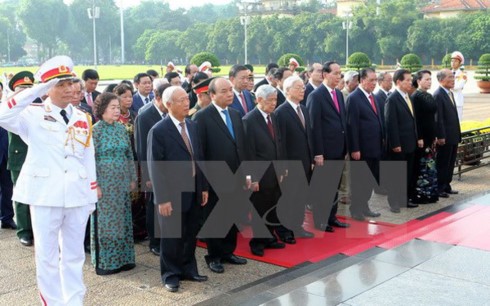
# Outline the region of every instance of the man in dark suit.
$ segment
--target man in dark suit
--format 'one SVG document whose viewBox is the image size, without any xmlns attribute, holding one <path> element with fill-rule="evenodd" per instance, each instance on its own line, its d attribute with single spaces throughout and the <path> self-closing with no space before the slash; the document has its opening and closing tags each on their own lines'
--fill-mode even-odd
<svg viewBox="0 0 490 306">
<path fill-rule="evenodd" d="M 269 63 L 266 67 L 265 71 L 265 75 L 264 79 L 263 79 L 256 84 L 254 86 L 253 91 L 256 92 L 256 91 L 260 86 L 268 84 L 274 87 L 276 86 L 274 84 L 270 84 L 274 81 L 270 79 L 273 75 L 274 74 L 270 74 L 270 71 L 275 68 L 276 69 L 280 67 L 275 63 Z"/>
<path fill-rule="evenodd" d="M 152 83 L 151 78 L 148 74 L 144 73 L 139 73 L 135 76 L 133 81 L 137 91 L 133 96 L 133 103 L 130 109 L 137 114 L 139 109 L 150 102 L 150 93 L 152 90 Z"/>
<path fill-rule="evenodd" d="M 186 119 L 189 109 L 189 99 L 185 90 L 179 85 L 170 87 L 164 91 L 162 99 L 166 104 L 169 114 L 165 119 L 159 121 L 150 131 L 148 135 L 148 157 L 150 178 L 154 185 L 154 203 L 158 207 L 161 238 L 160 268 L 162 281 L 166 289 L 171 292 L 176 292 L 179 288 L 181 279 L 201 282 L 207 280 L 207 276 L 199 275 L 195 255 L 195 251 L 199 226 L 199 207 L 207 204 L 208 198 L 207 187 L 201 174 L 194 161 L 202 159 L 202 152 L 198 135 L 196 123 Z M 178 172 L 172 171 L 162 164 L 163 161 L 189 161 L 185 166 L 178 166 Z M 186 186 L 189 180 L 193 180 L 195 185 L 195 191 L 182 191 L 182 186 Z"/>
<path fill-rule="evenodd" d="M 384 108 L 386 101 L 387 98 L 393 86 L 393 79 L 392 75 L 388 72 L 380 72 L 377 77 L 378 85 L 379 87 L 377 91 L 374 95 L 379 106 L 380 106 L 381 114 L 384 114 Z M 384 123 L 384 118 L 382 118 L 382 119 Z"/>
<path fill-rule="evenodd" d="M 275 117 L 274 112 L 277 102 L 277 93 L 275 88 L 269 85 L 263 85 L 257 89 L 256 94 L 258 104 L 256 108 L 243 117 L 243 121 L 249 152 L 248 156 L 250 160 L 263 161 L 283 160 L 283 153 L 282 140 Z M 259 190 L 255 191 L 251 198 L 260 220 L 252 219 L 252 228 L 254 231 L 254 236 L 250 242 L 251 252 L 257 256 L 264 256 L 264 248 L 285 248 L 284 243 L 279 243 L 274 235 L 274 231 L 278 223 L 275 207 L 280 196 L 280 191 L 277 173 L 281 175 L 285 174 L 274 169 L 272 163 L 267 169 L 265 173 L 259 181 Z M 270 233 L 273 238 L 257 237 L 257 222 L 261 223 L 263 219 L 267 224 Z"/>
<path fill-rule="evenodd" d="M 230 68 L 229 75 L 229 79 L 233 85 L 234 98 L 233 103 L 229 106 L 235 109 L 239 112 L 242 118 L 246 113 L 252 110 L 255 106 L 251 95 L 247 88 L 249 84 L 249 80 L 250 70 L 246 67 L 242 65 L 235 65 Z"/>
<path fill-rule="evenodd" d="M 349 146 L 350 158 L 355 161 L 365 161 L 377 182 L 379 182 L 379 162 L 382 156 L 383 144 L 383 128 L 382 119 L 383 115 L 373 95 L 373 91 L 376 86 L 376 74 L 373 69 L 367 68 L 360 71 L 360 86 L 348 96 L 346 104 L 347 120 L 347 137 Z M 371 185 L 366 182 L 360 182 L 360 175 L 355 174 L 357 167 L 351 167 L 352 177 L 358 180 L 353 182 L 352 191 L 352 203 L 350 209 L 352 217 L 357 220 L 362 221 L 367 217 L 380 217 L 379 213 L 372 212 L 369 207 L 368 202 L 371 196 L 373 189 Z"/>
<path fill-rule="evenodd" d="M 233 173 L 236 173 L 242 161 L 246 159 L 246 150 L 245 138 L 242 120 L 239 112 L 229 106 L 233 103 L 234 93 L 232 83 L 224 78 L 216 78 L 209 84 L 209 93 L 212 100 L 212 104 L 197 113 L 195 117 L 198 126 L 199 136 L 203 149 L 205 161 L 224 161 Z M 211 238 L 205 237 L 208 248 L 208 254 L 205 258 L 209 268 L 216 273 L 223 273 L 224 269 L 222 263 L 223 262 L 234 264 L 246 264 L 247 260 L 237 257 L 232 253 L 236 250 L 238 229 L 234 224 L 224 238 Z M 218 201 L 218 197 L 211 185 L 208 204 L 204 208 L 204 215 L 209 216 L 216 205 Z M 240 208 L 233 205 L 235 203 L 224 203 L 224 205 L 239 211 Z M 240 191 L 232 190 L 231 192 L 235 193 Z"/>
<path fill-rule="evenodd" d="M 10 172 L 7 168 L 8 150 L 8 134 L 6 130 L 0 127 L 0 188 L 1 192 L 0 197 L 0 214 L 1 228 L 18 229 L 13 219 L 14 215 L 14 212 L 12 200 L 13 186 L 11 178 Z"/>
<path fill-rule="evenodd" d="M 191 81 L 193 78 L 194 74 L 198 72 L 198 67 L 194 64 L 187 64 L 185 68 L 185 76 L 184 81 L 183 81 L 181 86 L 188 92 L 190 91 L 192 87 L 191 85 Z"/>
<path fill-rule="evenodd" d="M 82 74 L 82 80 L 84 81 L 85 85 L 85 92 L 83 100 L 82 98 L 82 103 L 85 104 L 91 108 L 93 107 L 93 102 L 100 93 L 96 89 L 97 86 L 99 81 L 99 76 L 97 71 L 93 69 L 86 69 Z"/>
<path fill-rule="evenodd" d="M 411 88 L 412 77 L 410 71 L 404 69 L 400 69 L 394 72 L 393 79 L 396 85 L 396 89 L 388 96 L 385 106 L 385 126 L 388 155 L 389 159 L 395 161 L 405 161 L 407 172 L 407 195 L 409 199 L 414 193 L 413 167 L 415 150 L 417 146 L 423 148 L 423 140 L 418 138 L 416 127 L 416 119 L 414 115 L 412 103 L 408 94 Z M 396 194 L 400 186 L 391 186 L 388 191 L 388 200 L 391 212 L 400 213 L 400 207 L 406 207 L 411 208 L 418 207 L 418 205 L 410 203 L 404 198 Z"/>
<path fill-rule="evenodd" d="M 287 97 L 286 102 L 279 106 L 274 113 L 275 113 L 284 149 L 284 159 L 295 162 L 301 161 L 305 175 L 308 181 L 311 179 L 313 160 L 312 134 L 309 114 L 306 107 L 300 104 L 304 96 L 304 84 L 301 78 L 297 76 L 292 76 L 285 80 L 284 85 Z M 283 210 L 289 212 L 288 218 L 290 225 L 288 228 L 281 226 L 275 230 L 281 240 L 289 244 L 296 243 L 295 238 L 309 238 L 314 237 L 312 233 L 304 230 L 303 227 L 306 203 L 302 202 L 300 191 L 291 193 L 292 199 L 286 202 L 291 207 L 287 207 Z M 298 186 L 288 186 L 291 188 L 298 188 Z"/>
<path fill-rule="evenodd" d="M 155 214 L 156 208 L 153 201 L 152 185 L 148 175 L 147 156 L 147 147 L 148 133 L 153 126 L 163 118 L 165 118 L 168 110 L 163 106 L 162 95 L 165 89 L 171 86 L 168 84 L 162 84 L 154 91 L 155 97 L 151 106 L 140 112 L 136 117 L 134 127 L 134 136 L 137 156 L 141 167 L 142 187 L 145 192 L 146 204 L 146 222 L 149 239 L 149 247 L 151 252 L 155 255 L 160 255 L 160 239 L 156 238 L 155 231 Z"/>
<path fill-rule="evenodd" d="M 313 135 L 314 161 L 316 166 L 323 166 L 325 160 L 345 160 L 347 150 L 345 106 L 343 96 L 340 90 L 336 89 L 341 77 L 340 65 L 330 60 L 323 65 L 323 84 L 311 93 L 308 97 L 307 102 L 307 106 L 310 115 Z M 322 216 L 329 205 L 324 201 L 320 203 L 315 203 L 313 207 L 314 222 L 316 227 L 328 231 L 333 231 L 332 226 L 344 228 L 349 227 L 349 224 L 339 221 L 336 216 L 338 207 L 337 200 L 338 194 L 337 192 L 328 220 L 322 220 Z"/>
<path fill-rule="evenodd" d="M 323 67 L 320 63 L 313 63 L 308 69 L 308 74 L 309 78 L 308 82 L 305 87 L 305 91 L 304 98 L 301 102 L 302 105 L 306 106 L 306 102 L 307 98 L 311 92 L 321 85 L 323 81 L 323 75 L 322 71 Z"/>
<path fill-rule="evenodd" d="M 283 84 L 285 80 L 293 74 L 292 71 L 287 68 L 279 68 L 275 70 L 274 71 L 274 78 L 276 85 L 275 87 L 278 91 L 278 100 L 277 105 L 279 106 L 286 101 L 286 95 L 284 91 Z"/>
<path fill-rule="evenodd" d="M 451 90 L 454 86 L 455 82 L 455 78 L 452 72 L 448 69 L 442 69 L 437 75 L 440 86 L 434 93 L 434 98 L 437 104 L 437 126 L 436 130 L 437 140 L 437 151 L 438 153 L 436 163 L 438 179 L 438 187 L 439 197 L 447 197 L 451 194 L 456 194 L 459 192 L 452 189 L 450 184 L 452 180 L 458 145 L 461 140 L 460 124 L 456 107 L 454 96 Z"/>
</svg>

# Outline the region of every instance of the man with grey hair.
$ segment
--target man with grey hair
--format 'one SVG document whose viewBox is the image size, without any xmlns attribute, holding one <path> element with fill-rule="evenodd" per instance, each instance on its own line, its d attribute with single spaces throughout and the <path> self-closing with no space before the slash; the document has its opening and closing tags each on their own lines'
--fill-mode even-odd
<svg viewBox="0 0 490 306">
<path fill-rule="evenodd" d="M 344 88 L 342 91 L 344 101 L 346 101 L 349 94 L 351 93 L 358 87 L 359 83 L 359 72 L 357 71 L 348 71 L 344 74 L 344 78 L 345 84 Z"/>
<path fill-rule="evenodd" d="M 377 78 L 378 85 L 378 89 L 377 91 L 374 95 L 380 107 L 381 113 L 384 113 L 384 106 L 386 102 L 386 100 L 393 86 L 393 79 L 392 75 L 388 72 L 379 72 Z"/>
<path fill-rule="evenodd" d="M 439 197 L 443 197 L 447 198 L 449 194 L 456 194 L 459 192 L 451 188 L 450 184 L 452 180 L 458 144 L 461 142 L 461 133 L 456 101 L 451 90 L 455 84 L 455 78 L 452 72 L 448 69 L 444 69 L 437 73 L 437 78 L 439 82 L 440 86 L 434 93 L 434 98 L 438 107 L 437 112 L 437 125 L 436 129 L 437 143 L 437 157 L 436 164 L 438 179 L 438 187 Z"/>
<path fill-rule="evenodd" d="M 148 167 L 151 180 L 153 184 L 154 202 L 158 208 L 161 239 L 160 240 L 160 260 L 161 278 L 166 290 L 173 292 L 177 292 L 180 286 L 180 280 L 187 280 L 200 282 L 208 280 L 207 276 L 199 275 L 195 255 L 196 242 L 199 229 L 200 207 L 206 205 L 208 198 L 207 185 L 202 174 L 194 161 L 203 159 L 196 123 L 186 118 L 189 110 L 189 99 L 185 90 L 180 85 L 170 87 L 163 92 L 162 98 L 170 114 L 154 126 L 148 134 Z M 168 164 L 162 165 L 166 161 L 187 161 L 188 163 L 179 165 L 178 172 L 169 171 Z M 187 186 L 189 180 L 193 180 L 195 184 L 195 192 L 182 192 L 182 186 Z"/>
<path fill-rule="evenodd" d="M 271 162 L 275 160 L 283 160 L 283 153 L 282 140 L 275 116 L 273 112 L 277 104 L 277 92 L 275 88 L 270 85 L 263 85 L 256 90 L 257 107 L 247 114 L 242 118 L 245 130 L 245 134 L 248 148 L 249 149 L 248 156 L 250 160 Z M 257 256 L 264 256 L 264 248 L 284 248 L 285 244 L 277 241 L 274 232 L 279 223 L 274 206 L 276 205 L 281 193 L 279 185 L 281 173 L 275 170 L 274 166 L 270 164 L 265 173 L 261 178 L 259 182 L 260 188 L 252 194 L 251 200 L 260 218 L 252 218 L 252 227 L 254 235 L 250 242 L 251 252 Z M 264 222 L 267 226 L 271 237 L 260 237 L 257 228 Z"/>
<path fill-rule="evenodd" d="M 313 159 L 312 134 L 311 128 L 310 118 L 306 107 L 300 104 L 300 101 L 304 99 L 304 84 L 302 80 L 299 76 L 290 76 L 285 80 L 283 84 L 286 95 L 286 101 L 276 109 L 275 113 L 284 148 L 284 159 L 289 160 L 294 162 L 301 161 L 308 182 L 311 179 Z M 292 192 L 293 197 L 284 203 L 288 206 L 281 210 L 283 213 L 287 211 L 287 219 L 290 226 L 287 228 L 281 225 L 276 231 L 280 239 L 285 242 L 291 244 L 296 243 L 295 237 L 309 238 L 314 237 L 312 233 L 304 230 L 302 226 L 304 219 L 304 210 L 307 203 L 303 203 L 300 192 Z M 283 218 L 281 212 L 278 212 L 279 218 Z M 290 188 L 297 188 L 300 186 L 294 185 Z"/>
</svg>

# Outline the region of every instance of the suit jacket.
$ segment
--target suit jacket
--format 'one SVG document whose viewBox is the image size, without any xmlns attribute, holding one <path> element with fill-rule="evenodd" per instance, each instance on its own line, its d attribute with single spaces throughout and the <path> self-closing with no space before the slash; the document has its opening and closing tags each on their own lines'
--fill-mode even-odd
<svg viewBox="0 0 490 306">
<path fill-rule="evenodd" d="M 248 153 L 249 160 L 263 161 L 283 160 L 282 143 L 281 135 L 275 115 L 271 112 L 270 116 L 274 132 L 274 139 L 270 133 L 267 124 L 262 114 L 258 108 L 256 108 L 243 117 L 243 121 L 247 143 Z M 260 188 L 273 188 L 278 187 L 276 172 L 272 163 L 259 182 Z M 251 178 L 255 181 L 253 173 Z"/>
<path fill-rule="evenodd" d="M 417 90 L 412 94 L 411 99 L 412 100 L 417 124 L 417 131 L 419 139 L 424 139 L 424 147 L 428 147 L 431 146 L 436 136 L 436 122 L 435 122 L 437 110 L 437 104 L 434 98 L 430 93 Z"/>
<path fill-rule="evenodd" d="M 309 81 L 305 87 L 304 97 L 303 99 L 300 103 L 305 106 L 306 106 L 307 97 L 308 97 L 310 93 L 314 91 L 315 88 L 312 86 L 310 82 Z"/>
<path fill-rule="evenodd" d="M 264 79 L 263 79 L 254 85 L 253 91 L 256 92 L 257 90 L 260 86 L 269 84 L 269 83 L 265 77 Z"/>
<path fill-rule="evenodd" d="M 286 100 L 286 98 L 284 94 L 277 88 L 276 87 L 277 93 L 277 104 L 276 108 L 277 107 L 283 104 Z"/>
<path fill-rule="evenodd" d="M 202 147 L 204 160 L 211 161 L 225 161 L 234 174 L 239 167 L 242 160 L 246 160 L 247 156 L 244 130 L 242 120 L 239 112 L 232 108 L 228 107 L 229 114 L 232 122 L 235 139 L 231 135 L 226 125 L 214 104 L 211 104 L 197 113 L 196 112 L 195 120 L 197 124 Z"/>
<path fill-rule="evenodd" d="M 446 144 L 453 145 L 457 145 L 461 140 L 461 135 L 460 124 L 457 112 L 457 109 L 451 101 L 449 96 L 443 88 L 439 87 L 434 93 L 434 98 L 437 104 L 437 127 L 436 134 L 438 139 L 445 139 Z"/>
<path fill-rule="evenodd" d="M 92 101 L 94 102 L 96 98 L 96 97 L 101 93 L 96 90 L 91 93 L 92 95 Z M 90 108 L 91 108 L 88 104 L 86 100 L 85 95 L 84 96 L 82 100 L 81 99 L 81 103 L 82 103 L 89 107 Z"/>
<path fill-rule="evenodd" d="M 147 158 L 147 154 L 148 134 L 151 128 L 158 122 L 162 119 L 157 109 L 151 103 L 150 107 L 141 108 L 142 111 L 136 117 L 134 127 L 135 128 L 134 135 L 135 144 L 137 157 L 140 163 L 141 167 L 142 181 L 145 182 L 149 180 L 148 171 Z"/>
<path fill-rule="evenodd" d="M 35 89 L 30 88 L 23 91 L 15 96 L 15 101 L 12 99 L 0 105 L 0 125 L 11 132 L 18 134 L 26 143 L 29 147 L 26 158 L 14 190 L 13 200 L 31 205 L 57 207 L 77 207 L 87 205 L 92 205 L 97 202 L 96 184 L 96 176 L 94 148 L 90 131 L 91 127 L 87 114 L 71 106 L 72 112 L 67 125 L 59 112 L 53 111 L 53 105 L 49 97 L 43 104 L 31 104 L 36 93 Z"/>
<path fill-rule="evenodd" d="M 4 159 L 8 160 L 8 151 L 9 153 L 8 146 L 9 141 L 8 138 L 8 132 L 4 129 L 0 127 L 0 163 L 4 163 L 3 162 Z"/>
<path fill-rule="evenodd" d="M 144 106 L 144 105 L 149 103 L 152 101 L 150 101 L 147 103 L 144 102 L 138 92 L 136 92 L 133 96 L 133 102 L 130 109 L 136 113 L 137 114 L 140 108 Z M 150 99 L 150 97 L 147 98 Z"/>
<path fill-rule="evenodd" d="M 241 117 L 242 117 L 246 114 L 243 108 L 242 104 L 236 94 L 234 94 L 234 97 L 233 102 L 230 106 L 230 107 L 235 109 L 239 112 Z M 252 98 L 251 93 L 247 90 L 242 90 L 243 94 L 245 98 L 247 106 L 249 112 L 254 109 L 255 105 Z"/>
<path fill-rule="evenodd" d="M 283 147 L 284 156 L 286 160 L 290 160 L 301 161 L 308 178 L 311 173 L 311 167 L 313 160 L 313 137 L 311 129 L 311 121 L 306 107 L 300 105 L 305 121 L 305 129 L 303 126 L 297 114 L 297 111 L 287 102 L 276 108 L 275 113 L 281 136 Z"/>
<path fill-rule="evenodd" d="M 360 151 L 361 155 L 361 159 L 380 159 L 382 155 L 383 145 L 383 124 L 382 119 L 383 115 L 376 100 L 373 96 L 375 102 L 376 114 L 374 111 L 369 100 L 361 89 L 358 88 L 350 94 L 346 102 L 348 142 L 350 152 L 355 152 Z"/>
<path fill-rule="evenodd" d="M 180 133 L 170 117 L 169 115 L 165 119 L 161 120 L 152 127 L 148 134 L 148 152 L 147 154 L 149 174 L 153 185 L 154 199 L 155 205 L 167 202 L 172 202 L 172 206 L 179 211 L 186 212 L 194 205 L 200 205 L 202 191 L 208 190 L 205 185 L 203 176 L 196 163 L 195 190 L 198 201 L 193 201 L 193 197 L 186 197 L 181 195 L 181 187 L 186 185 L 187 179 L 192 178 L 193 168 L 191 163 L 181 167 L 179 173 L 172 173 L 162 165 L 161 161 L 198 161 L 203 159 L 196 123 L 185 118 L 185 120 L 192 148 L 192 155 L 189 151 Z"/>
<path fill-rule="evenodd" d="M 385 127 L 384 115 L 384 111 L 387 97 L 388 97 L 384 92 L 384 91 L 379 89 L 376 93 L 374 93 L 375 98 L 380 108 L 380 114 L 382 114 L 382 118 L 383 126 Z"/>
<path fill-rule="evenodd" d="M 385 122 L 386 128 L 387 148 L 390 153 L 393 148 L 401 146 L 402 153 L 411 153 L 415 151 L 417 144 L 418 137 L 416 127 L 416 119 L 411 113 L 409 108 L 404 98 L 397 90 L 390 94 L 386 101 L 385 110 Z"/>
<path fill-rule="evenodd" d="M 310 115 L 313 134 L 313 140 L 314 156 L 323 155 L 325 159 L 343 160 L 347 151 L 345 106 L 343 96 L 340 90 L 335 89 L 340 110 L 340 114 L 337 110 L 332 98 L 326 87 L 322 84 L 308 96 L 307 102 L 307 106 Z"/>
<path fill-rule="evenodd" d="M 89 114 L 90 114 L 91 118 L 93 123 L 95 123 L 96 119 L 93 113 L 92 107 L 85 103 L 81 103 L 75 108 L 77 108 Z"/>
</svg>

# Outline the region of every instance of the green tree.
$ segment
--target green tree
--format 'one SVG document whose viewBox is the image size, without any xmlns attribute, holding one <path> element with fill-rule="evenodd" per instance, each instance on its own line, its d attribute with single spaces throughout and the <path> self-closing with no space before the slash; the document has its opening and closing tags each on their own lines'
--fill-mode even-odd
<svg viewBox="0 0 490 306">
<path fill-rule="evenodd" d="M 15 9 L 18 2 L 10 1 L 6 1 L 0 8 L 0 45 L 4 47 L 0 49 L 0 57 L 8 62 L 9 52 L 11 61 L 16 61 L 27 53 L 23 48 L 26 41 L 26 36 L 21 25 L 19 24 L 15 14 Z"/>
<path fill-rule="evenodd" d="M 146 51 L 148 43 L 152 37 L 157 31 L 152 29 L 149 29 L 144 31 L 142 35 L 141 35 L 133 46 L 134 58 L 136 59 L 140 59 L 139 62 L 143 61 L 146 57 Z"/>
<path fill-rule="evenodd" d="M 176 41 L 177 45 L 182 49 L 186 57 L 189 58 L 197 51 L 207 50 L 206 49 L 208 41 L 208 34 L 213 26 L 205 23 L 196 23 L 189 27 L 183 32 L 179 36 Z"/>
<path fill-rule="evenodd" d="M 150 63 L 154 64 L 159 63 L 166 63 L 180 58 L 182 54 L 182 50 L 176 45 L 176 39 L 180 36 L 181 32 L 177 30 L 172 30 L 168 31 L 157 31 L 152 34 L 149 40 L 146 45 L 145 60 Z"/>
</svg>

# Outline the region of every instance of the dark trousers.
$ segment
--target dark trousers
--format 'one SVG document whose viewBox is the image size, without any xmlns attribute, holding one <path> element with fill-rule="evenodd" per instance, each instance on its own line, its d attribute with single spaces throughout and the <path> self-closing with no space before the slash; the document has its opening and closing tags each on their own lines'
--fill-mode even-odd
<svg viewBox="0 0 490 306">
<path fill-rule="evenodd" d="M 222 238 L 217 238 L 199 237 L 205 239 L 208 249 L 208 254 L 206 258 L 207 262 L 224 258 L 231 256 L 235 250 L 237 245 L 237 240 L 238 228 L 234 224 L 229 230 L 226 235 Z M 215 206 L 218 201 L 218 197 L 212 189 L 209 193 L 209 197 L 207 205 L 204 206 L 204 213 L 207 218 L 211 213 Z M 233 203 L 222 203 L 219 205 L 225 205 L 229 209 L 240 209 L 237 207 L 233 207 Z M 244 212 L 245 215 L 245 209 Z"/>
<path fill-rule="evenodd" d="M 407 197 L 409 198 L 414 195 L 415 191 L 414 178 L 413 179 L 414 160 L 415 152 L 405 153 L 406 152 L 396 153 L 391 150 L 388 154 L 390 160 L 395 161 L 406 161 L 406 187 Z M 388 202 L 390 207 L 395 208 L 406 207 L 408 203 L 408 199 L 401 196 L 399 190 L 400 186 L 389 184 L 388 197 Z"/>
<path fill-rule="evenodd" d="M 438 186 L 439 192 L 446 192 L 451 190 L 450 184 L 452 181 L 453 174 L 456 158 L 458 145 L 451 145 L 447 144 L 442 146 L 437 145 L 437 155 L 436 164 L 438 180 Z"/>
<path fill-rule="evenodd" d="M 160 248 L 160 239 L 155 236 L 155 232 L 159 230 L 155 228 L 156 226 L 155 221 L 157 217 L 158 213 L 158 207 L 154 203 L 154 196 L 153 192 L 145 192 L 146 210 L 146 224 L 149 240 L 149 248 L 151 249 L 156 248 Z"/>
<path fill-rule="evenodd" d="M 14 202 L 15 210 L 16 214 L 17 234 L 18 238 L 32 239 L 33 237 L 32 227 L 30 213 L 29 205 L 18 202 Z M 10 170 L 13 186 L 16 182 L 21 171 Z"/>
<path fill-rule="evenodd" d="M 280 190 L 278 185 L 277 188 L 261 188 L 259 192 L 254 192 L 251 197 L 251 200 L 260 218 L 260 221 L 253 217 L 251 222 L 253 233 L 253 237 L 250 242 L 250 246 L 264 247 L 269 243 L 277 240 L 274 235 L 274 231 L 279 225 L 279 220 L 278 220 L 275 207 L 280 196 Z M 258 237 L 256 228 L 260 225 L 265 223 L 272 237 Z"/>
<path fill-rule="evenodd" d="M 325 220 L 322 220 L 323 213 L 327 210 L 329 203 L 323 201 L 323 202 L 313 204 L 313 217 L 315 226 L 318 228 L 322 227 L 322 224 L 325 224 Z M 337 191 L 335 194 L 333 205 L 331 207 L 329 216 L 328 221 L 329 225 L 337 219 L 336 215 L 338 210 L 338 189 L 340 189 L 341 179 L 340 179 L 338 184 Z M 345 156 L 335 158 L 330 158 L 329 160 L 334 160 L 338 161 L 340 160 L 345 161 Z M 324 164 L 329 162 L 325 159 Z"/>
<path fill-rule="evenodd" d="M 195 253 L 197 239 L 196 238 L 199 228 L 198 222 L 200 209 L 196 199 L 195 193 L 187 193 L 183 195 L 193 198 L 193 204 L 187 211 L 182 212 L 180 208 L 174 205 L 172 215 L 167 217 L 158 214 L 158 222 L 160 226 L 160 258 L 161 278 L 163 282 L 170 276 L 174 275 L 183 276 L 198 275 Z"/>
<path fill-rule="evenodd" d="M 7 170 L 7 160 L 5 157 L 0 164 L 0 189 L 1 193 L 0 208 L 0 221 L 9 221 L 13 219 L 14 215 L 13 205 L 12 200 L 13 188 L 13 184 L 11 179 L 11 175 L 9 170 Z"/>
<path fill-rule="evenodd" d="M 370 210 L 368 202 L 371 197 L 373 190 L 375 187 L 369 182 L 360 181 L 361 174 L 356 173 L 358 169 L 361 170 L 356 166 L 351 166 L 351 176 L 354 178 L 351 182 L 351 202 L 350 211 L 352 214 L 361 215 Z M 376 181 L 379 185 L 379 159 L 368 159 L 364 160 Z"/>
</svg>

